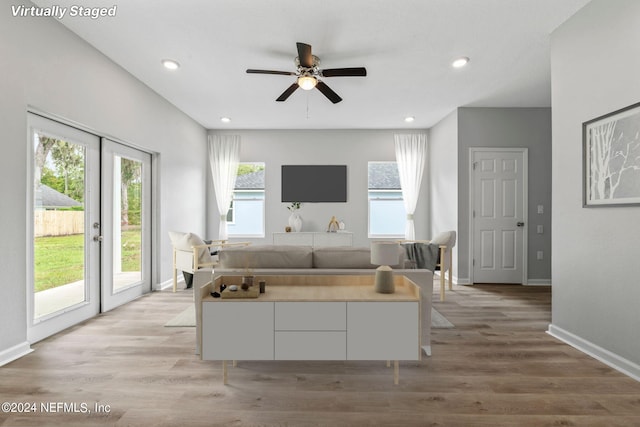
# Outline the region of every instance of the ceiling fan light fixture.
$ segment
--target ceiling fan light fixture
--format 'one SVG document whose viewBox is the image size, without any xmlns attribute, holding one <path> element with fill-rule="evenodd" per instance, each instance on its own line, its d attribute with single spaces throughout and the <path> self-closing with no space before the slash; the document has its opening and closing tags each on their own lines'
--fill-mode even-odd
<svg viewBox="0 0 640 427">
<path fill-rule="evenodd" d="M 299 77 L 298 76 L 297 83 L 301 89 L 306 90 L 310 90 L 314 88 L 317 84 L 317 80 L 314 76 L 308 75 L 303 75 Z"/>
</svg>

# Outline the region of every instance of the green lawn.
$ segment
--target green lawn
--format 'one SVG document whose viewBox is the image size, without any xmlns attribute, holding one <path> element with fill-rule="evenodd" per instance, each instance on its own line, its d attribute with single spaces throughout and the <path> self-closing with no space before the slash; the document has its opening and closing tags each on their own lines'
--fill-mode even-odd
<svg viewBox="0 0 640 427">
<path fill-rule="evenodd" d="M 83 279 L 84 265 L 84 235 L 72 235 L 70 236 L 48 237 L 35 238 L 35 291 L 37 292 L 63 285 Z M 125 230 L 122 235 L 122 271 L 140 271 L 140 229 Z"/>
</svg>

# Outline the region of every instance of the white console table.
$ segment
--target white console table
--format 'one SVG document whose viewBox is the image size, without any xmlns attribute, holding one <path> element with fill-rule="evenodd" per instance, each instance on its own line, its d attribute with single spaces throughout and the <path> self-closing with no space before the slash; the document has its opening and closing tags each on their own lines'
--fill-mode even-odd
<svg viewBox="0 0 640 427">
<path fill-rule="evenodd" d="M 373 290 L 373 276 L 337 276 L 309 275 L 305 276 L 257 276 L 256 280 L 267 280 L 266 293 L 256 298 L 214 298 L 207 294 L 202 300 L 202 360 L 223 360 L 223 383 L 227 383 L 227 360 L 394 360 L 394 383 L 399 384 L 399 360 L 421 360 L 420 288 L 405 276 L 395 276 L 396 293 L 380 294 Z M 237 284 L 242 279 L 238 276 L 217 276 L 212 284 L 217 290 L 221 284 Z"/>
<path fill-rule="evenodd" d="M 319 247 L 353 246 L 353 233 L 342 231 L 337 232 L 277 232 L 273 233 L 273 245 L 295 245 Z"/>
</svg>

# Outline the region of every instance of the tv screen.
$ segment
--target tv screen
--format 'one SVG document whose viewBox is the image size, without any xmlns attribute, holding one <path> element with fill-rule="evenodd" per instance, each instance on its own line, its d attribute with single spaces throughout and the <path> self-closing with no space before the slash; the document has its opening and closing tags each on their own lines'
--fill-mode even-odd
<svg viewBox="0 0 640 427">
<path fill-rule="evenodd" d="M 347 202 L 347 169 L 346 165 L 282 165 L 282 202 Z"/>
</svg>

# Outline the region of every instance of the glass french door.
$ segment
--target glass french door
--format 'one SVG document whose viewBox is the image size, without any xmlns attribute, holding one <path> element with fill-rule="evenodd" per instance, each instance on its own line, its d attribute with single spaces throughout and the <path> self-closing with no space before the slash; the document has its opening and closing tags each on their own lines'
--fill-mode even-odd
<svg viewBox="0 0 640 427">
<path fill-rule="evenodd" d="M 29 202 L 32 213 L 33 226 L 29 227 L 31 243 L 29 257 L 32 268 L 27 269 L 28 298 L 28 341 L 36 342 L 57 332 L 96 315 L 100 308 L 100 243 L 98 239 L 100 224 L 100 139 L 94 135 L 30 113 L 28 119 L 31 156 L 30 168 L 31 188 Z"/>
<path fill-rule="evenodd" d="M 102 168 L 103 172 L 102 189 L 102 258 L 104 267 L 102 271 L 102 311 L 107 311 L 124 303 L 134 299 L 151 290 L 151 159 L 149 154 L 104 138 L 102 148 Z"/>
<path fill-rule="evenodd" d="M 35 342 L 105 311 L 110 310 L 151 290 L 151 155 L 35 114 L 28 114 L 30 148 L 32 152 L 29 168 L 31 187 L 29 200 L 32 222 L 29 232 L 29 258 L 31 268 L 27 268 L 28 306 L 28 341 Z"/>
</svg>

